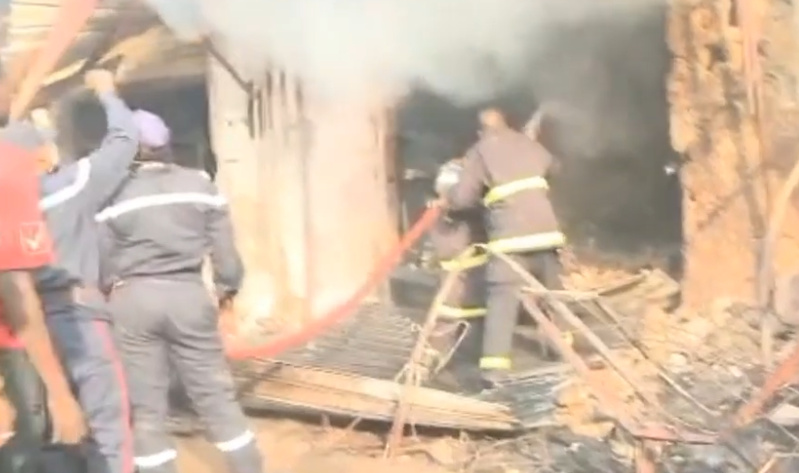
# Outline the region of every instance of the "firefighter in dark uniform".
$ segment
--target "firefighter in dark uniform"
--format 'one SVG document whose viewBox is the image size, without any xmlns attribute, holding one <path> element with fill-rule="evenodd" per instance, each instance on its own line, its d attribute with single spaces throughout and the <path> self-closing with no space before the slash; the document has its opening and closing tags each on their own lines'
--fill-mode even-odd
<svg viewBox="0 0 799 473">
<path fill-rule="evenodd" d="M 557 251 L 566 243 L 549 199 L 547 177 L 553 158 L 544 147 L 524 134 L 510 128 L 501 112 L 494 108 L 481 112 L 481 138 L 465 155 L 462 172 L 458 181 L 447 193 L 446 203 L 450 210 L 465 210 L 483 206 L 487 214 L 488 248 L 493 251 L 506 254 L 530 272 L 549 289 L 563 289 L 560 279 L 561 267 Z M 480 367 L 488 384 L 512 368 L 511 355 L 513 334 L 518 318 L 520 302 L 519 295 L 523 282 L 506 263 L 495 257 L 489 257 L 486 275 L 488 297 L 483 348 Z"/>
<path fill-rule="evenodd" d="M 245 275 L 236 246 L 226 201 L 204 172 L 171 164 L 170 131 L 159 117 L 143 110 L 134 113 L 141 148 L 131 176 L 105 209 L 96 216 L 103 232 L 101 273 L 105 287 L 111 287 L 109 298 L 119 349 L 129 376 L 135 441 L 135 463 L 140 473 L 175 473 L 177 453 L 166 430 L 170 369 L 174 369 L 204 426 L 209 438 L 225 456 L 232 473 L 261 473 L 263 465 L 256 440 L 236 399 L 235 386 L 226 361 L 218 325 L 219 307 L 232 303 Z M 207 254 L 211 258 L 218 301 L 212 299 L 203 281 L 201 270 Z"/>
<path fill-rule="evenodd" d="M 442 283 L 449 271 L 457 269 L 461 270 L 455 283 L 448 294 L 438 314 L 439 319 L 460 325 L 457 336 L 462 339 L 454 357 L 456 375 L 465 388 L 471 387 L 474 369 L 478 365 L 482 349 L 483 323 L 486 312 L 485 301 L 485 265 L 488 259 L 483 249 L 479 250 L 473 245 L 486 242 L 482 208 L 471 208 L 459 211 L 454 210 L 444 211 L 429 233 L 430 240 L 436 257 L 442 270 Z M 435 185 L 438 196 L 442 199 L 457 180 L 462 168 L 461 160 L 453 160 L 441 167 Z"/>
</svg>

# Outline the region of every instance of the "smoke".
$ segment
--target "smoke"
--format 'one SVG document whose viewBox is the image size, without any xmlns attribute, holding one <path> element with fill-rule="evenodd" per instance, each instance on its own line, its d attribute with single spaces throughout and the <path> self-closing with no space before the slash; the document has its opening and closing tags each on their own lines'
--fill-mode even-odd
<svg viewBox="0 0 799 473">
<path fill-rule="evenodd" d="M 638 14 L 665 0 L 257 0 L 147 0 L 166 24 L 182 38 L 191 39 L 208 34 L 224 42 L 224 50 L 243 75 L 257 81 L 270 66 L 276 66 L 300 77 L 309 89 L 317 93 L 338 96 L 403 94 L 412 89 L 425 89 L 461 104 L 475 103 L 490 98 L 530 80 L 531 65 L 559 28 L 581 24 L 605 15 L 621 16 Z"/>
</svg>

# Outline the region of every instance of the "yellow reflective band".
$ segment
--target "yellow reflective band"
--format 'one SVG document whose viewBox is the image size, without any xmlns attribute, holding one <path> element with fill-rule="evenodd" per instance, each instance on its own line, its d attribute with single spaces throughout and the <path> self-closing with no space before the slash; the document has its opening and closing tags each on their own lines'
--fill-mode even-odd
<svg viewBox="0 0 799 473">
<path fill-rule="evenodd" d="M 558 231 L 544 233 L 499 239 L 488 242 L 487 247 L 492 251 L 500 253 L 506 253 L 544 250 L 558 248 L 566 245 L 566 240 L 565 235 Z"/>
<path fill-rule="evenodd" d="M 525 190 L 539 189 L 548 190 L 548 183 L 546 179 L 540 176 L 530 177 L 531 178 L 520 179 L 496 186 L 490 189 L 483 198 L 483 202 L 486 207 L 492 204 L 505 199 L 512 195 Z"/>
<path fill-rule="evenodd" d="M 486 315 L 486 308 L 475 307 L 471 308 L 465 308 L 442 305 L 439 309 L 438 313 L 440 317 L 447 319 L 461 319 L 478 318 Z"/>
<path fill-rule="evenodd" d="M 452 271 L 458 269 L 462 270 L 469 269 L 486 264 L 488 260 L 488 256 L 485 254 L 480 254 L 476 255 L 473 255 L 461 257 L 449 260 L 441 261 L 440 264 L 441 268 L 446 271 Z"/>
<path fill-rule="evenodd" d="M 508 370 L 512 367 L 511 359 L 507 357 L 482 357 L 479 362 L 479 368 L 484 369 Z"/>
<path fill-rule="evenodd" d="M 488 257 L 485 253 L 477 253 L 478 251 L 476 247 L 473 244 L 458 256 L 448 260 L 440 261 L 439 265 L 444 271 L 465 270 L 480 266 L 487 263 Z"/>
<path fill-rule="evenodd" d="M 575 340 L 574 336 L 572 332 L 562 332 L 562 338 L 565 343 L 570 347 L 573 347 L 574 345 Z"/>
</svg>

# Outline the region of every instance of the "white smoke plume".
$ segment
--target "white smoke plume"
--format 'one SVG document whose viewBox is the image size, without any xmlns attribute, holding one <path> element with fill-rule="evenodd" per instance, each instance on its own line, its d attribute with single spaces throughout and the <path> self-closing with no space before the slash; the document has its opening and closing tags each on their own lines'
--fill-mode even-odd
<svg viewBox="0 0 799 473">
<path fill-rule="evenodd" d="M 180 36 L 188 39 L 209 33 L 224 41 L 226 54 L 231 55 L 243 75 L 257 80 L 271 64 L 300 76 L 314 92 L 340 96 L 374 91 L 400 95 L 412 88 L 421 88 L 444 96 L 457 103 L 466 104 L 486 99 L 529 79 L 531 60 L 551 41 L 553 33 L 560 27 L 579 25 L 603 15 L 628 16 L 650 9 L 664 0 L 147 0 L 167 25 Z"/>
</svg>

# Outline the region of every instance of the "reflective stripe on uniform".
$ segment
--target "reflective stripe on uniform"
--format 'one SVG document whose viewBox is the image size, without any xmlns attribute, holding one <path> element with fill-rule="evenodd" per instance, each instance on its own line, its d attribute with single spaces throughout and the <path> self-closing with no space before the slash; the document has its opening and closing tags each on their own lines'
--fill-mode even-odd
<svg viewBox="0 0 799 473">
<path fill-rule="evenodd" d="M 86 187 L 89 181 L 91 170 L 91 162 L 85 158 L 78 161 L 76 165 L 77 169 L 73 183 L 57 191 L 42 198 L 39 202 L 39 206 L 41 210 L 46 211 L 54 207 L 62 204 L 78 196 Z"/>
<path fill-rule="evenodd" d="M 465 319 L 482 317 L 486 315 L 487 310 L 483 307 L 466 308 L 443 305 L 439 307 L 438 316 L 445 319 Z"/>
<path fill-rule="evenodd" d="M 155 454 L 143 456 L 138 456 L 134 458 L 134 463 L 139 469 L 154 468 L 160 466 L 177 459 L 177 451 L 173 449 L 168 449 Z"/>
<path fill-rule="evenodd" d="M 489 356 L 487 357 L 482 357 L 479 362 L 479 366 L 481 369 L 500 370 L 507 370 L 511 369 L 512 363 L 510 357 L 499 357 Z"/>
<path fill-rule="evenodd" d="M 215 195 L 200 193 L 168 193 L 164 194 L 151 195 L 133 198 L 122 201 L 106 208 L 95 216 L 96 222 L 102 222 L 116 218 L 126 213 L 151 207 L 176 204 L 203 204 L 215 207 L 222 207 L 227 203 L 225 198 L 219 195 Z"/>
<path fill-rule="evenodd" d="M 476 254 L 477 248 L 471 245 L 467 250 L 457 257 L 452 259 L 442 261 L 439 263 L 441 268 L 446 271 L 463 270 L 469 269 L 483 265 L 488 262 L 488 256 L 484 253 Z"/>
<path fill-rule="evenodd" d="M 525 190 L 537 189 L 541 189 L 545 190 L 549 188 L 547 180 L 540 176 L 536 176 L 517 180 L 498 185 L 490 189 L 483 198 L 483 202 L 485 206 L 489 206 L 512 195 Z"/>
<path fill-rule="evenodd" d="M 255 440 L 255 436 L 253 432 L 249 430 L 247 430 L 240 435 L 231 439 L 227 441 L 219 442 L 215 443 L 215 446 L 221 451 L 227 453 L 235 451 L 245 447 Z"/>
<path fill-rule="evenodd" d="M 558 231 L 547 232 L 523 236 L 504 238 L 499 239 L 488 242 L 486 246 L 492 251 L 500 253 L 506 253 L 547 250 L 562 247 L 566 245 L 566 239 L 564 234 Z"/>
</svg>

